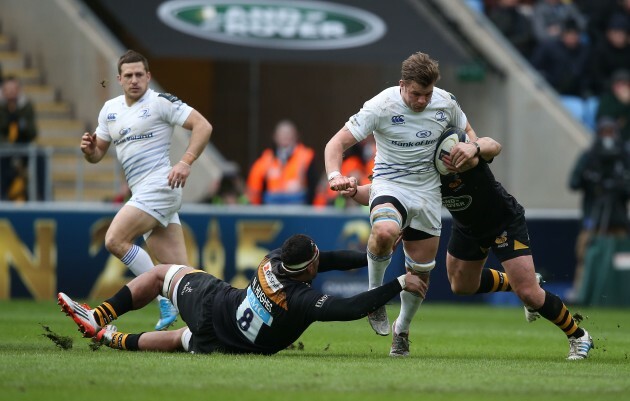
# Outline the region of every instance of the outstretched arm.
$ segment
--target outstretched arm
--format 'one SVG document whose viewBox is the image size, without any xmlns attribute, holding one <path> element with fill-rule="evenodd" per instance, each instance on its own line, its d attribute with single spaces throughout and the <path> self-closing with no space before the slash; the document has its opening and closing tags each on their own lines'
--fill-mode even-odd
<svg viewBox="0 0 630 401">
<path fill-rule="evenodd" d="M 318 271 L 323 272 L 335 270 L 343 271 L 350 270 L 367 266 L 367 253 L 358 251 L 346 250 L 341 250 L 337 251 L 320 251 L 320 259 Z"/>
<path fill-rule="evenodd" d="M 347 321 L 356 320 L 364 317 L 378 308 L 384 305 L 402 290 L 411 292 L 418 296 L 425 297 L 427 285 L 417 276 L 408 272 L 408 273 L 381 286 L 349 298 L 343 298 L 329 297 L 320 309 L 316 320 L 323 321 Z"/>
</svg>

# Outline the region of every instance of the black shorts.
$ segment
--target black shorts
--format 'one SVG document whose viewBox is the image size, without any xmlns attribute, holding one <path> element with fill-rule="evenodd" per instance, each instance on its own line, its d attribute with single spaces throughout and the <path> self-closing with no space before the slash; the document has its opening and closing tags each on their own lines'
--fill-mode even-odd
<svg viewBox="0 0 630 401">
<path fill-rule="evenodd" d="M 493 237 L 477 238 L 471 237 L 462 231 L 453 223 L 451 234 L 448 245 L 448 251 L 452 256 L 465 261 L 474 261 L 481 260 L 487 257 L 490 249 L 491 249 L 499 261 L 503 262 L 520 256 L 531 255 L 530 240 L 524 215 L 520 214 L 502 229 L 497 230 L 499 234 Z"/>
<path fill-rule="evenodd" d="M 221 349 L 221 344 L 218 340 L 214 331 L 212 311 L 215 297 L 218 291 L 225 288 L 230 288 L 229 284 L 205 272 L 197 271 L 183 276 L 177 289 L 177 304 L 181 318 L 185 322 L 192 333 L 189 351 L 196 353 L 211 353 Z"/>
</svg>

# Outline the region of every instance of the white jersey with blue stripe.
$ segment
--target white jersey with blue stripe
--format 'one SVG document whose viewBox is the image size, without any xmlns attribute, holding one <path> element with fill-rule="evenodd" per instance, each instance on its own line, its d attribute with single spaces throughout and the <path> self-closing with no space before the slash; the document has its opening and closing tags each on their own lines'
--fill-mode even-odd
<svg viewBox="0 0 630 401">
<path fill-rule="evenodd" d="M 455 126 L 464 129 L 467 124 L 467 118 L 452 95 L 445 90 L 435 87 L 430 102 L 422 112 L 415 112 L 406 105 L 401 96 L 399 85 L 386 89 L 365 103 L 359 112 L 351 117 L 345 124 L 357 141 L 363 140 L 370 134 L 374 135 L 377 149 L 373 174 L 374 181 L 386 180 L 402 184 L 409 184 L 419 189 L 432 190 L 440 187 L 440 181 L 433 160 L 438 138 L 446 127 Z"/>
<path fill-rule="evenodd" d="M 100 112 L 96 132 L 98 137 L 115 145 L 117 157 L 123 168 L 129 187 L 133 193 L 136 184 L 147 179 L 165 181 L 172 168 L 169 155 L 172 137 L 175 125 L 183 125 L 193 109 L 171 94 L 161 93 L 148 89 L 143 97 L 130 106 L 126 104 L 124 94 L 106 102 Z"/>
</svg>

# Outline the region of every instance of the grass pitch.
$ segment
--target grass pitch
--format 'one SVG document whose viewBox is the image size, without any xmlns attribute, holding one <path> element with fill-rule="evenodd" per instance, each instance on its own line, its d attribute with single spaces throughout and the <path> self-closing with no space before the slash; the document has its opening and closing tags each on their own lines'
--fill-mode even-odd
<svg viewBox="0 0 630 401">
<path fill-rule="evenodd" d="M 625 400 L 630 396 L 630 312 L 618 309 L 570 308 L 584 316 L 582 326 L 589 330 L 597 347 L 586 361 L 565 361 L 569 345 L 561 331 L 545 320 L 526 324 L 521 308 L 463 304 L 434 304 L 427 302 L 422 306 L 411 327 L 411 356 L 402 360 L 388 357 L 391 337 L 379 337 L 373 333 L 365 319 L 355 322 L 315 323 L 302 337 L 294 350 L 286 350 L 272 357 L 149 353 L 137 353 L 112 350 L 104 347 L 92 351 L 89 341 L 81 337 L 72 321 L 53 302 L 3 301 L 0 305 L 0 400 L 132 400 L 136 401 L 175 400 L 195 401 L 200 400 L 345 400 L 467 400 L 563 400 Z M 134 332 L 152 329 L 159 313 L 156 305 L 127 314 L 117 321 L 120 330 Z M 51 341 L 42 324 L 61 337 L 68 337 L 73 347 L 64 351 Z M 399 305 L 390 305 L 388 309 L 391 321 L 397 316 Z"/>
</svg>

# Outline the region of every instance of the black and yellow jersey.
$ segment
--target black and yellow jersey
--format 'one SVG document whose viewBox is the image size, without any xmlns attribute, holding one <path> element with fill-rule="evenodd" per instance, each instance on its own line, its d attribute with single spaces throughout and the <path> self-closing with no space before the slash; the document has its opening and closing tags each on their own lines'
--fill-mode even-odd
<svg viewBox="0 0 630 401">
<path fill-rule="evenodd" d="M 441 176 L 441 189 L 443 206 L 449 211 L 453 218 L 453 224 L 459 228 L 462 232 L 474 238 L 483 238 L 496 235 L 513 219 L 524 212 L 523 207 L 505 189 L 495 178 L 486 161 L 480 157 L 478 165 L 466 172 Z"/>
<path fill-rule="evenodd" d="M 396 279 L 380 287 L 349 298 L 341 298 L 325 294 L 311 287 L 311 283 L 295 280 L 285 274 L 281 268 L 280 249 L 276 249 L 267 255 L 262 261 L 246 289 L 227 288 L 217 293 L 213 303 L 212 320 L 217 339 L 222 343 L 221 349 L 226 352 L 272 354 L 284 349 L 297 340 L 304 331 L 315 321 L 346 321 L 359 319 L 386 303 L 401 291 L 401 286 Z M 334 270 L 347 270 L 367 266 L 366 252 L 346 251 L 320 252 L 319 272 Z"/>
</svg>

